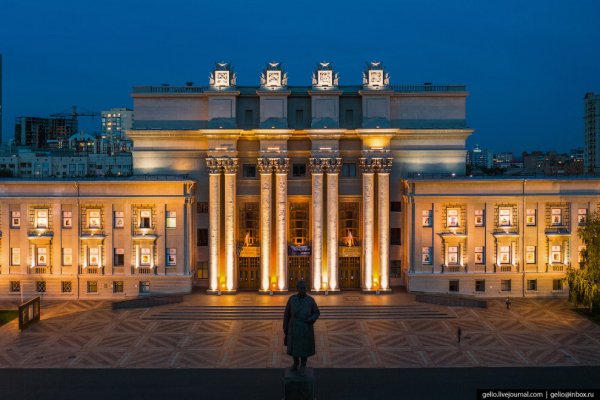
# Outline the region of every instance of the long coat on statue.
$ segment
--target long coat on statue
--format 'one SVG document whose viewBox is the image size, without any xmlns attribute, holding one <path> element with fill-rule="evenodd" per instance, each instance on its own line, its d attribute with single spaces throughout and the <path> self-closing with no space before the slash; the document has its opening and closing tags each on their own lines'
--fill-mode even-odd
<svg viewBox="0 0 600 400">
<path fill-rule="evenodd" d="M 285 311 L 284 317 L 283 328 L 285 337 L 284 342 L 287 346 L 287 354 L 296 357 L 307 357 L 315 354 L 315 341 L 313 325 L 320 315 L 320 312 L 314 299 L 307 295 L 301 297 L 297 294 L 291 296 L 288 300 Z"/>
</svg>

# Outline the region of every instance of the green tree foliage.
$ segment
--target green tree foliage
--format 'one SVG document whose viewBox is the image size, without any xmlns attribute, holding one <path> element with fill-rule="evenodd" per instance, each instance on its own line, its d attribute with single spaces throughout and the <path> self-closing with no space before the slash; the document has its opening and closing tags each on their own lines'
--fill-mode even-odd
<svg viewBox="0 0 600 400">
<path fill-rule="evenodd" d="M 580 268 L 576 269 L 571 267 L 568 268 L 566 278 L 569 288 L 569 301 L 573 303 L 577 306 L 582 305 L 589 308 L 590 312 L 594 309 L 598 311 L 600 304 L 600 212 L 596 212 L 589 217 L 585 225 L 581 226 L 578 230 L 578 234 L 586 247 L 582 252 L 581 257 Z"/>
</svg>

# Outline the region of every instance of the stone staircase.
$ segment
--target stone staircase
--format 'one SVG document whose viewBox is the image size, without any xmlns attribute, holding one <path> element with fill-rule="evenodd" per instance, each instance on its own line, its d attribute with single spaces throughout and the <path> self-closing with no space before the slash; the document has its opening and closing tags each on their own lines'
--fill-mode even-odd
<svg viewBox="0 0 600 400">
<path fill-rule="evenodd" d="M 283 318 L 284 306 L 252 306 L 248 305 L 232 306 L 206 306 L 178 305 L 167 308 L 150 310 L 141 317 L 145 320 L 279 320 Z M 442 319 L 455 318 L 453 314 L 420 304 L 388 306 L 372 305 L 336 306 L 319 306 L 321 313 L 320 319 L 329 320 L 386 320 L 409 319 Z"/>
</svg>

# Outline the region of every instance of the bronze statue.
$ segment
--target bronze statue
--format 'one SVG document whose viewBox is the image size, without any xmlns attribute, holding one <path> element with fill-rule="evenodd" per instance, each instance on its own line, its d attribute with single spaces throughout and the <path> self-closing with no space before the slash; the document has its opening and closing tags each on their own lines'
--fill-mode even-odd
<svg viewBox="0 0 600 400">
<path fill-rule="evenodd" d="M 299 281 L 297 285 L 298 293 L 289 297 L 285 311 L 283 324 L 284 336 L 284 343 L 287 347 L 287 354 L 293 357 L 293 364 L 290 370 L 304 373 L 306 366 L 307 358 L 315 354 L 315 342 L 313 325 L 321 314 L 316 303 L 312 297 L 307 295 L 307 284 L 303 281 Z"/>
</svg>

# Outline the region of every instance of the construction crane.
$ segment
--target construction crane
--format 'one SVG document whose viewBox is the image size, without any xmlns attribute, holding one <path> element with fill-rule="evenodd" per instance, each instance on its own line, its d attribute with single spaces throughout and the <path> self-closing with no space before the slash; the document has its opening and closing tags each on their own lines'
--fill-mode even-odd
<svg viewBox="0 0 600 400">
<path fill-rule="evenodd" d="M 50 117 L 64 118 L 68 118 L 70 117 L 72 121 L 72 125 L 73 133 L 77 133 L 79 125 L 78 124 L 78 117 L 82 116 L 83 117 L 91 117 L 93 118 L 100 115 L 100 113 L 88 110 L 84 110 L 80 111 L 77 110 L 77 106 L 74 105 L 70 110 L 65 110 L 59 113 L 50 114 Z M 80 134 L 83 140 L 83 130 Z"/>
</svg>

